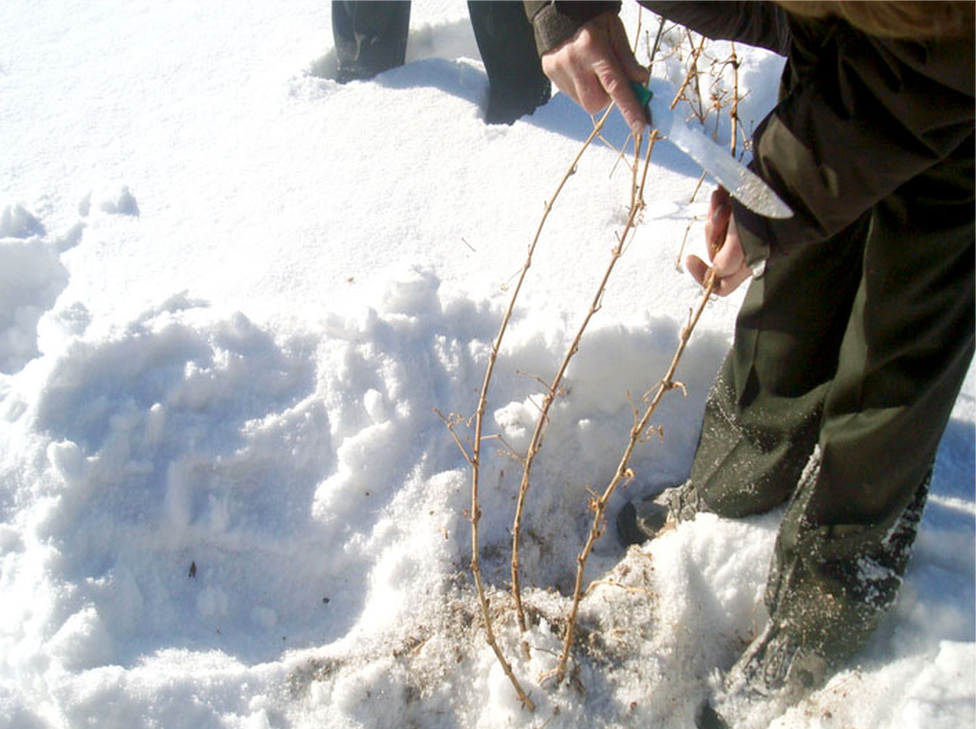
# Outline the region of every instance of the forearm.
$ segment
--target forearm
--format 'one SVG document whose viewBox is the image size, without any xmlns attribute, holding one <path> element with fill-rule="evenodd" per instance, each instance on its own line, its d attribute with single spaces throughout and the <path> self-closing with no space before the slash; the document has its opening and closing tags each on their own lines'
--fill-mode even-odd
<svg viewBox="0 0 976 729">
<path fill-rule="evenodd" d="M 523 4 L 528 18 L 534 29 L 537 49 L 540 56 L 556 48 L 574 35 L 585 23 L 601 14 L 609 12 L 618 13 L 622 4 L 618 1 L 606 2 L 597 1 L 587 2 L 564 2 L 548 0 L 525 0 Z"/>
<path fill-rule="evenodd" d="M 790 30 L 788 13 L 773 3 L 748 0 L 695 1 L 649 1 L 642 0 L 640 4 L 658 15 L 685 26 L 706 37 L 717 40 L 730 40 L 764 48 L 785 56 L 790 46 Z"/>
</svg>

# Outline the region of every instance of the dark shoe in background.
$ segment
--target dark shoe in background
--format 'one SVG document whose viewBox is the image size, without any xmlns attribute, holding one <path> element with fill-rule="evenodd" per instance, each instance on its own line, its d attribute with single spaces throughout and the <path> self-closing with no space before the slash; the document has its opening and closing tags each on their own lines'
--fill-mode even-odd
<svg viewBox="0 0 976 729">
<path fill-rule="evenodd" d="M 626 546 L 641 544 L 658 536 L 666 527 L 673 526 L 681 522 L 693 520 L 699 511 L 710 511 L 701 499 L 693 483 L 689 480 L 682 484 L 667 488 L 663 491 L 646 499 L 636 502 L 629 502 L 623 506 L 618 514 L 616 522 L 618 535 L 622 543 Z"/>
<path fill-rule="evenodd" d="M 482 1 L 468 2 L 469 14 L 480 54 L 489 80 L 489 94 L 484 121 L 489 124 L 510 124 L 547 102 L 551 95 L 551 83 L 542 71 L 532 27 L 526 16 L 522 2 Z"/>
<path fill-rule="evenodd" d="M 531 113 L 550 100 L 551 90 L 547 79 L 545 88 L 533 88 L 521 87 L 517 89 L 505 88 L 490 84 L 488 101 L 485 111 L 485 124 L 502 124 L 511 125 L 521 117 Z"/>
<path fill-rule="evenodd" d="M 371 78 L 382 72 L 404 64 L 408 37 L 410 13 L 410 2 L 398 0 L 383 1 L 363 0 L 352 2 L 333 0 L 332 5 L 332 19 L 337 65 L 335 79 L 340 83 Z"/>
</svg>

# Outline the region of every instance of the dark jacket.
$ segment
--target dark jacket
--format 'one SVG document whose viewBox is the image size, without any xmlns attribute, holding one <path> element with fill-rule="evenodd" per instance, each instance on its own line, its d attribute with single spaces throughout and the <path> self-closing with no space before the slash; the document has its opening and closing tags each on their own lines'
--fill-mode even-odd
<svg viewBox="0 0 976 729">
<path fill-rule="evenodd" d="M 813 20 L 793 16 L 771 2 L 740 2 L 641 2 L 645 7 L 713 39 L 733 40 L 770 49 L 788 58 L 782 78 L 779 103 L 755 130 L 752 167 L 795 211 L 794 218 L 782 220 L 765 219 L 734 202 L 734 212 L 748 262 L 753 265 L 777 251 L 786 252 L 794 244 L 821 241 L 838 233 L 913 177 L 951 157 L 972 157 L 976 79 L 972 38 L 919 41 L 883 39 L 859 31 L 841 19 Z M 534 25 L 540 54 L 572 36 L 582 23 L 603 12 L 618 11 L 620 3 L 526 2 L 526 10 Z"/>
</svg>

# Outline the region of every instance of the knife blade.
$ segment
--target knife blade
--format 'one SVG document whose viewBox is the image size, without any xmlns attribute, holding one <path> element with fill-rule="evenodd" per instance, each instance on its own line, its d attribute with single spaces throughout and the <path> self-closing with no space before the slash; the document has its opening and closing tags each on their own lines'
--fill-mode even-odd
<svg viewBox="0 0 976 729">
<path fill-rule="evenodd" d="M 674 90 L 668 82 L 661 79 L 651 79 L 646 87 L 632 81 L 633 90 L 649 115 L 649 120 L 654 128 L 707 172 L 735 198 L 748 208 L 766 217 L 779 219 L 792 217 L 793 211 L 762 179 L 735 159 L 730 153 L 715 143 L 704 134 L 687 126 L 671 109 L 668 100 L 674 97 Z"/>
</svg>

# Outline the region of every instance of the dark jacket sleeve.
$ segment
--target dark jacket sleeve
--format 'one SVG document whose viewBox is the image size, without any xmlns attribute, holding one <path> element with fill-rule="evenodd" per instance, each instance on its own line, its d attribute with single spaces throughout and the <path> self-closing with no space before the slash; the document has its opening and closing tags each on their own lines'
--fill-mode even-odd
<svg viewBox="0 0 976 729">
<path fill-rule="evenodd" d="M 698 33 L 714 40 L 730 40 L 764 48 L 785 56 L 790 46 L 790 29 L 788 15 L 785 10 L 771 2 L 758 2 L 753 0 L 683 1 L 664 1 L 658 2 L 641 0 L 640 4 L 658 15 L 685 26 Z"/>
<path fill-rule="evenodd" d="M 778 105 L 756 130 L 751 168 L 772 186 L 796 213 L 790 220 L 764 219 L 734 202 L 734 212 L 749 264 L 768 257 L 771 250 L 788 250 L 792 245 L 821 241 L 839 232 L 906 182 L 964 148 L 974 131 L 974 45 L 970 39 L 921 42 L 886 40 L 866 35 L 839 20 L 826 23 L 793 23 L 794 40 Z"/>
<path fill-rule="evenodd" d="M 728 0 L 691 2 L 687 1 L 656 2 L 642 1 L 641 5 L 658 14 L 713 39 L 732 40 L 766 48 L 784 56 L 789 45 L 789 25 L 786 12 L 771 2 L 756 2 L 752 0 Z M 574 35 L 581 25 L 600 14 L 607 12 L 619 12 L 621 2 L 587 2 L 551 0 L 525 0 L 524 4 L 527 16 L 533 26 L 540 55 L 555 48 Z"/>
<path fill-rule="evenodd" d="M 620 1 L 606 2 L 596 1 L 586 2 L 551 0 L 525 0 L 523 4 L 528 18 L 533 27 L 538 52 L 540 56 L 549 51 L 554 49 L 573 36 L 582 25 L 600 14 L 608 12 L 619 13 L 621 5 Z"/>
</svg>

